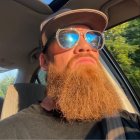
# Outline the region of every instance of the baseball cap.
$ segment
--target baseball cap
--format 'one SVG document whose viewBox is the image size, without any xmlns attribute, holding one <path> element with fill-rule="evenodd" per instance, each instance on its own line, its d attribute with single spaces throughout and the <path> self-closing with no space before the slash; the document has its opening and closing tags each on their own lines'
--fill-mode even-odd
<svg viewBox="0 0 140 140">
<path fill-rule="evenodd" d="M 108 23 L 108 17 L 102 12 L 98 10 L 92 9 L 77 9 L 73 10 L 69 9 L 62 9 L 58 11 L 57 12 L 50 15 L 42 22 L 40 27 L 41 35 L 41 43 L 42 49 L 43 49 L 47 42 L 51 37 L 51 36 L 55 34 L 58 29 L 61 29 L 69 26 L 72 25 L 80 24 L 81 25 L 86 25 L 92 29 L 95 30 L 102 32 L 104 31 Z"/>
</svg>

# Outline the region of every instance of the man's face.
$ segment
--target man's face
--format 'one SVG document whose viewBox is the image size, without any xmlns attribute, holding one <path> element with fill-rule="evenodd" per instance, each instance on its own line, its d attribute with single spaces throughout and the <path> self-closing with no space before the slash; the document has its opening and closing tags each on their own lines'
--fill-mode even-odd
<svg viewBox="0 0 140 140">
<path fill-rule="evenodd" d="M 47 51 L 48 53 L 49 63 L 50 63 L 60 72 L 64 71 L 68 64 L 70 63 L 71 59 L 76 58 L 72 62 L 70 66 L 71 71 L 72 70 L 75 69 L 80 65 L 86 64 L 87 65 L 92 65 L 96 66 L 96 60 L 94 59 L 98 59 L 98 51 L 94 49 L 85 41 L 84 34 L 86 32 L 89 30 L 90 30 L 87 26 L 81 25 L 74 25 L 76 26 L 71 26 L 67 28 L 73 28 L 77 30 L 77 31 L 81 33 L 80 38 L 80 39 L 77 45 L 71 49 L 67 50 L 62 49 L 58 44 L 56 40 L 56 39 L 51 43 Z M 79 55 L 83 55 L 83 57 L 74 58 Z"/>
<path fill-rule="evenodd" d="M 43 68 L 47 71 L 47 96 L 53 99 L 56 105 L 56 109 L 60 110 L 63 114 L 63 115 L 68 121 L 73 120 L 83 120 L 81 121 L 90 120 L 98 120 L 106 116 L 111 115 L 117 112 L 121 107 L 120 101 L 115 90 L 111 83 L 108 79 L 102 68 L 98 58 L 99 56 L 98 51 L 92 48 L 85 40 L 83 35 L 89 28 L 85 26 L 79 25 L 75 25 L 77 26 L 72 26 L 67 28 L 74 28 L 80 32 L 80 39 L 77 45 L 71 49 L 67 50 L 62 49 L 59 45 L 56 40 L 51 43 L 46 53 L 40 55 L 40 63 Z"/>
</svg>

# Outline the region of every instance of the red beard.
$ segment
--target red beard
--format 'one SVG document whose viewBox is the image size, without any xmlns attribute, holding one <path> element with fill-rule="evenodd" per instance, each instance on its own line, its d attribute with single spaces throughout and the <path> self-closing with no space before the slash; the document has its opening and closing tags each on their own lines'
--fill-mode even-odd
<svg viewBox="0 0 140 140">
<path fill-rule="evenodd" d="M 99 120 L 106 116 L 108 116 L 112 115 L 116 113 L 122 109 L 122 106 L 119 98 L 113 86 L 103 70 L 103 69 L 98 61 L 96 66 L 87 64 L 77 66 L 79 67 L 74 70 L 71 70 L 71 65 L 76 58 L 77 60 L 77 57 L 81 57 L 81 55 L 80 55 L 70 61 L 64 72 L 57 72 L 53 65 L 50 65 L 49 68 L 47 80 L 47 95 L 53 99 L 56 103 L 56 109 L 58 109 L 63 113 L 63 117 L 67 119 L 68 121 L 75 120 L 89 121 L 92 120 Z"/>
</svg>

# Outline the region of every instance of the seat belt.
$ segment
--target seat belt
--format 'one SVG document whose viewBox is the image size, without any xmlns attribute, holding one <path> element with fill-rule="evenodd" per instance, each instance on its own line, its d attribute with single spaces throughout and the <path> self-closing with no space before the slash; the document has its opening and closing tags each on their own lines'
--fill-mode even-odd
<svg viewBox="0 0 140 140">
<path fill-rule="evenodd" d="M 124 128 L 120 117 L 120 114 L 119 113 L 114 116 L 111 116 L 110 118 L 110 116 L 106 118 L 107 128 L 108 131 L 107 132 L 106 139 L 113 140 L 118 140 L 122 139 L 125 140 L 126 139 L 125 134 Z"/>
</svg>

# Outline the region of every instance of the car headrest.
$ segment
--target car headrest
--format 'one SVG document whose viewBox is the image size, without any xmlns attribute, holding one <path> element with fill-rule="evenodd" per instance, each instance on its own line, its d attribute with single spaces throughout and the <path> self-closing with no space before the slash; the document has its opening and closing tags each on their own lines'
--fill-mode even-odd
<svg viewBox="0 0 140 140">
<path fill-rule="evenodd" d="M 30 105 L 42 100 L 45 96 L 46 92 L 45 91 L 45 86 L 43 85 L 36 84 L 32 84 L 18 83 L 19 84 L 15 84 L 14 87 L 18 93 L 19 97 L 19 102 L 18 107 L 19 105 L 19 110 L 21 110 L 30 106 Z"/>
</svg>

